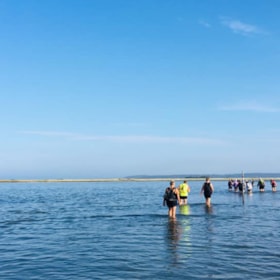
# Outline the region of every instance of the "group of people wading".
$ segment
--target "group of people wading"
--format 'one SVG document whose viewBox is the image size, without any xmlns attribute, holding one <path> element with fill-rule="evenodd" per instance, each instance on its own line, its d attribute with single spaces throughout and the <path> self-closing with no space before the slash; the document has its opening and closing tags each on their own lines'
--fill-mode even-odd
<svg viewBox="0 0 280 280">
<path fill-rule="evenodd" d="M 178 204 L 181 205 L 186 205 L 187 203 L 188 195 L 190 192 L 190 188 L 186 180 L 176 188 L 174 179 L 170 182 L 170 186 L 166 188 L 163 198 L 163 206 L 167 205 L 168 209 L 168 214 L 170 218 L 175 218 L 176 216 L 176 208 Z M 213 185 L 210 181 L 210 177 L 207 177 L 203 185 L 202 186 L 200 193 L 204 194 L 206 206 L 210 208 L 211 202 L 211 196 L 214 191 L 214 189 Z"/>
<path fill-rule="evenodd" d="M 254 185 L 254 180 L 240 180 L 234 179 L 236 180 L 230 179 L 229 178 L 228 185 L 228 190 L 230 191 L 234 190 L 236 192 L 243 192 L 245 191 L 249 193 L 252 193 Z M 258 187 L 260 192 L 264 192 L 265 188 L 265 181 L 261 178 L 260 177 L 257 183 L 257 187 Z M 276 191 L 277 184 L 275 180 L 271 179 L 270 182 L 272 189 L 272 191 Z"/>
</svg>

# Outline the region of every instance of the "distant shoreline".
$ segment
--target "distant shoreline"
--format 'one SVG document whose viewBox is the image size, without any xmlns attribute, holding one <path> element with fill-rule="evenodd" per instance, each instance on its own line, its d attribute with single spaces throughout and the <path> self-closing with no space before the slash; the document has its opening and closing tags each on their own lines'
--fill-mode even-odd
<svg viewBox="0 0 280 280">
<path fill-rule="evenodd" d="M 68 183 L 74 182 L 72 183 L 81 182 L 143 182 L 164 181 L 172 181 L 170 180 L 179 181 L 185 181 L 183 180 L 192 181 L 204 181 L 206 177 L 196 178 L 192 178 L 194 177 L 189 178 L 185 177 L 186 178 L 112 178 L 104 179 L 106 178 L 94 179 L 0 179 L 0 183 L 43 183 L 64 182 Z M 211 181 L 228 181 L 229 178 L 215 177 L 209 179 L 211 179 Z M 273 179 L 279 181 L 280 179 L 280 178 L 270 177 L 261 177 L 265 180 L 269 180 Z M 258 181 L 259 177 L 256 178 L 252 177 L 244 177 L 244 180 L 253 180 Z M 243 179 L 240 176 L 239 179 Z"/>
</svg>

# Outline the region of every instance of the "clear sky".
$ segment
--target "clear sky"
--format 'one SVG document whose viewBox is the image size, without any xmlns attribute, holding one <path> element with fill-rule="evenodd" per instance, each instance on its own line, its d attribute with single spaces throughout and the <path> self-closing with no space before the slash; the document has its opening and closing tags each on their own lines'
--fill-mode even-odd
<svg viewBox="0 0 280 280">
<path fill-rule="evenodd" d="M 203 174 L 241 172 L 280 172 L 280 16 L 280 1 L 273 0 L 77 0 L 0 0 L 0 99 L 1 103 L 0 178 L 105 178 L 135 175 Z"/>
</svg>

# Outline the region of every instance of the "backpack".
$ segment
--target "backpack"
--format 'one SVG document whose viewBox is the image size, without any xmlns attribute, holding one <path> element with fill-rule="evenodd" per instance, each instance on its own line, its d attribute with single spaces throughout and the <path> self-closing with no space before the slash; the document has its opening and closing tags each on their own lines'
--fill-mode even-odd
<svg viewBox="0 0 280 280">
<path fill-rule="evenodd" d="M 168 188 L 165 193 L 164 198 L 164 199 L 168 201 L 172 201 L 177 200 L 177 196 L 176 195 L 171 188 Z"/>
<path fill-rule="evenodd" d="M 259 182 L 259 186 L 261 187 L 265 187 L 265 183 L 263 179 L 260 179 Z"/>
</svg>

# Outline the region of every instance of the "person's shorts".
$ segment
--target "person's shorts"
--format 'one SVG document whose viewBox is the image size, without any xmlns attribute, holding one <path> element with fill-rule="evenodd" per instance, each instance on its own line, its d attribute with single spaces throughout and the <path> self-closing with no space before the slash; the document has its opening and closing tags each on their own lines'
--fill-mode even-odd
<svg viewBox="0 0 280 280">
<path fill-rule="evenodd" d="M 180 196 L 180 199 L 187 199 L 189 197 L 187 196 Z"/>
<path fill-rule="evenodd" d="M 206 198 L 210 198 L 212 194 L 213 193 L 205 192 L 204 193 L 204 197 Z"/>
<path fill-rule="evenodd" d="M 177 200 L 173 200 L 175 201 L 167 201 L 167 205 L 169 208 L 177 206 Z"/>
</svg>

